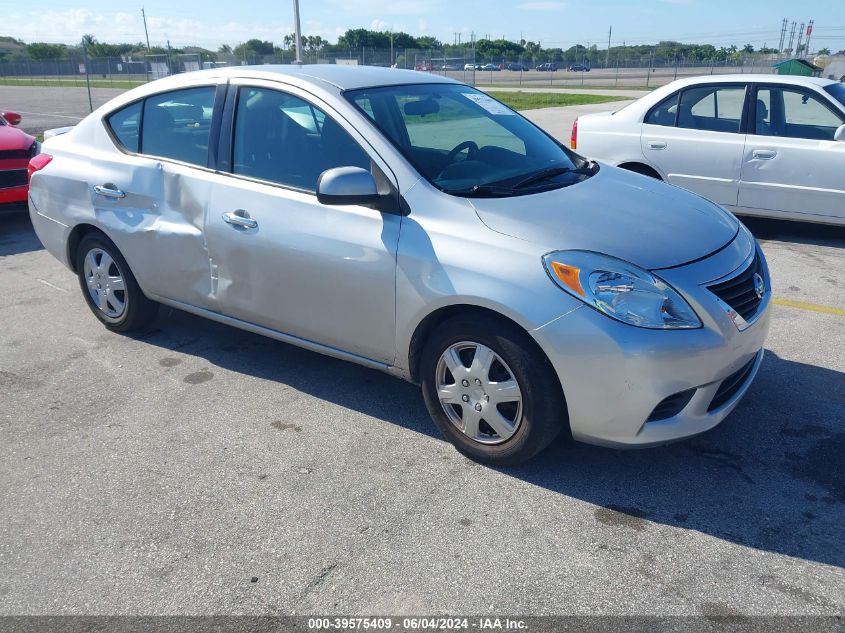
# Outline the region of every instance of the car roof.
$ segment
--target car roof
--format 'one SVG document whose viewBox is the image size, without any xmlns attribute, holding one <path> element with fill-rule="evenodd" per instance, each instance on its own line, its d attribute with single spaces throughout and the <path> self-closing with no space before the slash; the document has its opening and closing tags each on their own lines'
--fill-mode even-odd
<svg viewBox="0 0 845 633">
<path fill-rule="evenodd" d="M 836 82 L 829 79 L 812 77 L 770 74 L 719 74 L 698 76 L 680 79 L 665 86 L 674 88 L 691 85 L 709 83 L 727 83 L 742 82 L 773 83 L 787 85 L 796 85 L 805 86 L 812 85 L 823 87 Z"/>
<path fill-rule="evenodd" d="M 315 84 L 325 88 L 329 86 L 342 91 L 356 89 L 403 84 L 434 83 L 461 83 L 452 79 L 431 73 L 385 67 L 329 64 L 301 65 L 289 64 L 287 65 L 264 65 L 224 67 L 176 75 L 160 80 L 159 87 L 166 82 L 178 83 L 188 79 L 199 78 L 204 75 L 222 78 L 252 78 L 273 80 L 283 78 L 290 80 L 295 78 L 298 84 Z"/>
</svg>

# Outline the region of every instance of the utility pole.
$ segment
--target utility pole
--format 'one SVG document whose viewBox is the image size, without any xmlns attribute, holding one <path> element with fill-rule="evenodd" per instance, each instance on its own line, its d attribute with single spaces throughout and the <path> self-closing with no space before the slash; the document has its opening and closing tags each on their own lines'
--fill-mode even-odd
<svg viewBox="0 0 845 633">
<path fill-rule="evenodd" d="M 393 67 L 394 63 L 394 36 L 392 30 L 390 32 L 390 67 Z"/>
<path fill-rule="evenodd" d="M 296 47 L 296 57 L 295 64 L 302 65 L 302 50 L 301 33 L 299 7 L 299 0 L 293 0 L 295 29 Z"/>
<path fill-rule="evenodd" d="M 780 39 L 778 49 L 778 62 L 782 57 L 788 23 L 786 18 L 783 18 Z"/>
<path fill-rule="evenodd" d="M 810 41 L 813 29 L 814 21 L 815 20 L 811 19 L 807 27 L 806 35 L 807 39 L 805 44 L 807 56 L 811 55 L 810 54 Z"/>
<path fill-rule="evenodd" d="M 611 44 L 612 26 L 612 24 L 609 29 L 608 38 L 608 43 L 607 47 L 605 64 L 605 68 L 607 68 L 609 64 L 609 60 Z"/>
<path fill-rule="evenodd" d="M 144 26 L 146 41 L 148 52 L 150 51 L 150 45 L 148 32 L 145 13 L 145 9 L 142 7 L 142 18 Z"/>
<path fill-rule="evenodd" d="M 89 103 L 89 108 L 90 112 L 93 112 L 93 105 L 91 92 L 90 79 L 90 74 L 89 61 L 87 53 L 87 45 L 85 40 L 83 37 L 82 42 L 82 46 L 85 70 L 87 91 Z"/>
<path fill-rule="evenodd" d="M 802 22 L 798 31 L 798 36 L 795 53 L 795 57 L 797 58 L 801 56 L 801 45 L 804 33 L 805 24 Z"/>
<path fill-rule="evenodd" d="M 793 48 L 793 43 L 797 25 L 796 21 L 792 21 L 791 30 L 789 40 L 788 48 L 790 51 L 790 55 L 794 52 Z"/>
</svg>

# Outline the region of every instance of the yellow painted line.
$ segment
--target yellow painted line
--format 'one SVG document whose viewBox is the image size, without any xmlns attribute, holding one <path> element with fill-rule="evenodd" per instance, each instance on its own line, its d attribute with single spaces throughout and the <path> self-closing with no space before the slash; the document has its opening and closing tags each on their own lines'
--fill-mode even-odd
<svg viewBox="0 0 845 633">
<path fill-rule="evenodd" d="M 773 304 L 783 306 L 839 316 L 845 316 L 845 309 L 838 308 L 816 304 L 789 299 L 775 298 L 771 300 Z"/>
</svg>

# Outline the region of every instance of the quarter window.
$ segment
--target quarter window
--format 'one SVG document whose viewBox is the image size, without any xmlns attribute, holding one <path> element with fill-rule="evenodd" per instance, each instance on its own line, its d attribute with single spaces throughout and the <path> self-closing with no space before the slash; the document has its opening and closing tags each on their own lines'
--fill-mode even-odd
<svg viewBox="0 0 845 633">
<path fill-rule="evenodd" d="M 202 87 L 174 91 L 149 97 L 144 101 L 140 149 L 141 153 L 180 161 L 206 167 L 208 158 L 208 148 L 215 91 L 215 87 Z"/>
<path fill-rule="evenodd" d="M 315 192 L 318 178 L 323 171 L 336 167 L 355 166 L 370 170 L 370 158 L 343 128 L 319 109 L 298 97 L 277 91 L 263 88 L 241 88 L 236 111 L 233 152 L 233 173 L 309 191 Z"/>
<path fill-rule="evenodd" d="M 745 86 L 702 86 L 684 90 L 681 95 L 678 110 L 677 126 L 682 128 L 711 131 L 736 133 L 740 131 L 741 122 L 746 90 Z"/>
<path fill-rule="evenodd" d="M 649 112 L 644 122 L 648 124 L 673 127 L 675 123 L 679 97 L 679 93 L 676 93 L 661 102 Z"/>
<path fill-rule="evenodd" d="M 118 141 L 126 150 L 133 152 L 138 152 L 139 146 L 139 137 L 140 117 L 142 102 L 138 101 L 111 114 L 107 119 L 107 124 Z"/>
</svg>

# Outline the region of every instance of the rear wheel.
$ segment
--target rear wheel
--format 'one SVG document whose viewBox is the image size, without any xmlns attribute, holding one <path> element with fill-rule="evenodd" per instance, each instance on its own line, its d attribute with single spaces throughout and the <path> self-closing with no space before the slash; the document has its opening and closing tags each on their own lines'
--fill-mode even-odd
<svg viewBox="0 0 845 633">
<path fill-rule="evenodd" d="M 127 332 L 141 328 L 149 324 L 156 315 L 158 304 L 147 298 L 141 290 L 127 263 L 115 245 L 104 235 L 97 233 L 91 233 L 82 238 L 76 252 L 76 268 L 81 289 L 87 304 L 94 314 L 108 329 L 120 332 Z"/>
<path fill-rule="evenodd" d="M 559 383 L 550 363 L 528 335 L 511 324 L 488 317 L 456 317 L 441 324 L 426 344 L 421 361 L 422 388 L 428 410 L 438 428 L 462 453 L 475 460 L 496 465 L 513 465 L 529 459 L 545 448 L 566 426 L 566 409 Z"/>
</svg>

